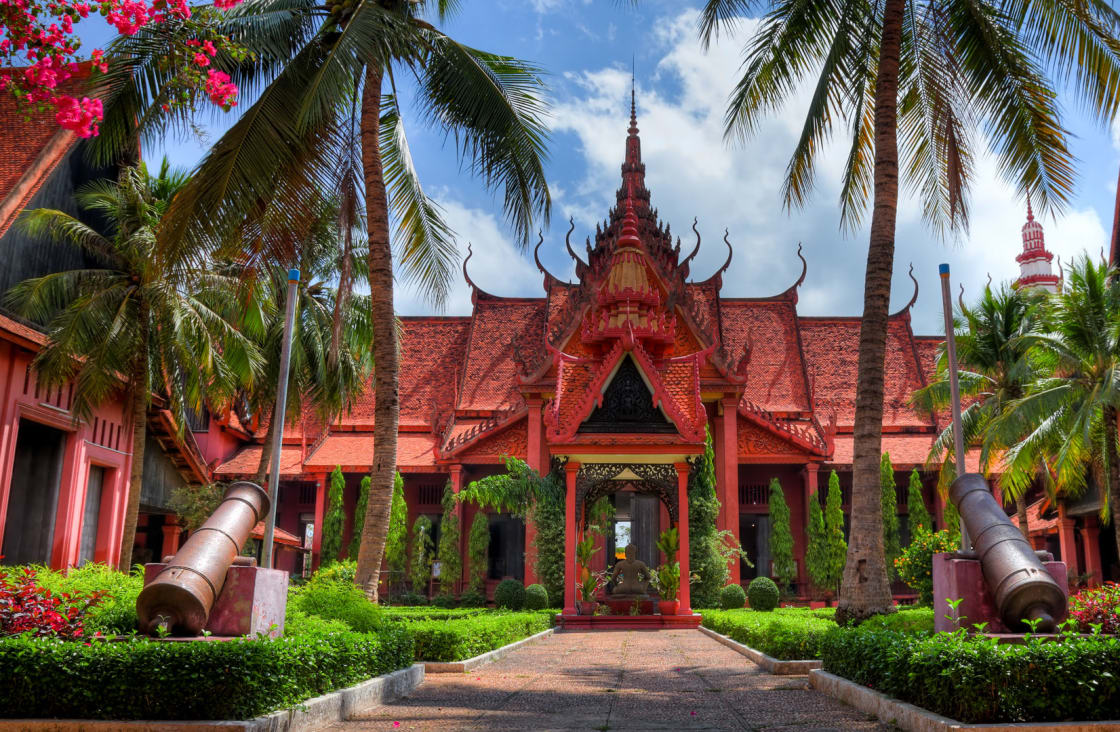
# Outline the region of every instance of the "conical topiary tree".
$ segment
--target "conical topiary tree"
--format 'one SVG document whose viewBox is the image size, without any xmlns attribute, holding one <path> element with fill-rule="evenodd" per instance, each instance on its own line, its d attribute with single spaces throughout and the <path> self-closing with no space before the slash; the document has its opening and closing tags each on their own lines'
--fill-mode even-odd
<svg viewBox="0 0 1120 732">
<path fill-rule="evenodd" d="M 431 570 L 431 560 L 434 547 L 432 536 L 433 527 L 430 519 L 426 516 L 420 515 L 414 523 L 412 534 L 412 552 L 410 570 L 410 577 L 412 584 L 413 592 L 424 595 L 428 593 Z"/>
<path fill-rule="evenodd" d="M 785 591 L 796 577 L 796 564 L 793 557 L 793 541 L 790 523 L 790 511 L 778 478 L 772 478 L 770 483 L 769 510 L 771 529 L 769 542 L 771 559 L 773 563 L 773 576 L 781 590 Z"/>
<path fill-rule="evenodd" d="M 825 587 L 838 594 L 846 560 L 847 544 L 844 533 L 844 516 L 842 506 L 842 496 L 837 473 L 833 470 L 830 475 L 825 514 L 826 540 L 826 558 L 827 574 Z"/>
<path fill-rule="evenodd" d="M 443 594 L 453 594 L 457 583 L 462 576 L 462 559 L 460 551 L 460 519 L 456 510 L 457 504 L 450 484 L 447 484 L 442 501 L 444 511 L 442 520 L 438 551 L 438 556 L 440 563 L 440 589 Z"/>
<path fill-rule="evenodd" d="M 398 472 L 395 476 L 388 535 L 386 541 L 385 558 L 386 566 L 389 572 L 388 585 L 396 584 L 398 588 L 403 585 L 407 566 L 407 520 L 408 508 L 404 495 L 402 475 Z M 363 487 L 368 480 L 368 476 L 363 479 Z"/>
<path fill-rule="evenodd" d="M 924 502 L 923 485 L 918 470 L 914 469 L 911 473 L 909 479 L 908 502 L 908 522 L 911 544 L 918 532 L 927 532 L 932 531 L 932 520 Z"/>
<path fill-rule="evenodd" d="M 900 547 L 897 508 L 897 499 L 894 469 L 888 452 L 884 452 L 881 457 L 880 472 L 881 494 L 881 504 L 884 554 L 889 578 L 893 580 L 896 576 L 896 572 L 894 563 L 901 551 Z"/>
<path fill-rule="evenodd" d="M 363 477 L 360 483 L 359 493 L 353 515 L 353 524 L 351 534 L 351 540 L 347 552 L 347 559 L 356 559 L 359 547 L 369 494 L 371 481 L 368 475 Z"/>
<path fill-rule="evenodd" d="M 808 543 L 806 555 L 806 570 L 813 585 L 820 589 L 831 589 L 829 571 L 827 544 L 827 534 L 823 511 L 821 507 L 818 494 L 810 495 L 809 508 Z"/>
<path fill-rule="evenodd" d="M 468 570 L 469 582 L 469 588 L 473 591 L 480 592 L 484 590 L 488 564 L 490 535 L 489 524 L 489 519 L 486 513 L 480 511 L 475 514 L 472 523 L 468 540 L 468 552 L 469 566 Z"/>
<path fill-rule="evenodd" d="M 345 516 L 343 505 L 343 496 L 345 485 L 345 480 L 340 468 L 337 466 L 330 476 L 330 484 L 328 496 L 328 506 L 323 525 L 323 533 L 320 547 L 321 553 L 320 566 L 328 566 L 338 561 L 342 548 L 342 538 Z"/>
<path fill-rule="evenodd" d="M 943 530 L 948 531 L 951 539 L 955 544 L 959 545 L 961 539 L 960 528 L 960 518 L 958 509 L 950 499 L 946 496 L 943 514 Z"/>
</svg>

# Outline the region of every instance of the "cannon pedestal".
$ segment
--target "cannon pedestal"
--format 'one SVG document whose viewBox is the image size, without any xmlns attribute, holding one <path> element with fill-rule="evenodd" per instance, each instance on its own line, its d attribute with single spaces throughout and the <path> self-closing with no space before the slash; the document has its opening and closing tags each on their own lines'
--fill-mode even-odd
<svg viewBox="0 0 1120 732">
<path fill-rule="evenodd" d="M 979 560 L 950 553 L 938 553 L 933 556 L 933 580 L 935 627 L 938 632 L 955 630 L 957 626 L 951 619 L 955 615 L 960 618 L 960 627 L 972 631 L 974 624 L 987 623 L 985 633 L 1010 633 L 1019 631 L 1008 628 L 1002 621 L 993 596 L 986 584 Z M 1043 565 L 1047 572 L 1068 595 L 1066 563 L 1058 561 L 1044 561 Z M 955 613 L 948 604 L 947 599 L 962 599 Z"/>
<path fill-rule="evenodd" d="M 272 637 L 278 637 L 283 634 L 288 582 L 288 572 L 281 570 L 239 565 L 235 564 L 227 570 L 223 587 L 211 610 L 204 629 L 219 637 L 255 636 L 259 633 L 269 634 L 273 625 L 277 626 L 271 632 Z M 145 564 L 145 584 L 150 583 L 167 565 L 163 563 Z"/>
</svg>

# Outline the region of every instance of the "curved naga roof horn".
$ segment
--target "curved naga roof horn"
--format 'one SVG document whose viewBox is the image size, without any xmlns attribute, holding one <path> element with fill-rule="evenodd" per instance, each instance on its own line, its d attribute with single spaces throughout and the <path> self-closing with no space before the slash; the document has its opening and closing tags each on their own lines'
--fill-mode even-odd
<svg viewBox="0 0 1120 732">
<path fill-rule="evenodd" d="M 690 262 L 698 254 L 701 244 L 701 236 L 698 231 L 697 228 L 698 219 L 694 217 L 694 221 L 692 227 L 692 229 L 696 236 L 697 240 L 694 248 L 679 265 L 682 267 Z"/>
<path fill-rule="evenodd" d="M 574 251 L 570 244 L 570 236 L 574 229 L 574 216 L 569 218 L 570 227 L 565 236 L 565 242 L 566 248 L 570 256 L 579 264 L 587 266 Z"/>
<path fill-rule="evenodd" d="M 725 228 L 725 233 L 723 239 L 728 249 L 727 259 L 721 267 L 707 279 L 697 284 L 705 284 L 710 283 L 721 277 L 721 276 L 729 267 L 731 263 L 733 255 L 733 247 L 729 240 L 729 230 Z"/>
<path fill-rule="evenodd" d="M 913 264 L 910 263 L 908 275 L 914 284 L 914 292 L 909 302 L 905 306 L 895 313 L 892 317 L 901 315 L 911 309 L 914 305 L 918 297 L 919 289 L 919 284 L 913 273 Z"/>
<path fill-rule="evenodd" d="M 493 298 L 497 297 L 479 287 L 470 277 L 467 268 L 467 263 L 473 255 L 472 243 L 468 241 L 468 254 L 462 263 L 462 271 L 467 283 L 473 290 L 472 299 L 480 293 L 488 297 Z"/>
<path fill-rule="evenodd" d="M 958 303 L 961 309 L 962 313 L 966 311 L 966 306 L 963 298 L 964 294 L 964 290 L 963 283 L 959 283 L 959 288 Z"/>
<path fill-rule="evenodd" d="M 539 231 L 539 239 L 534 251 L 534 257 L 535 263 L 539 271 L 540 271 L 548 278 L 558 281 L 561 281 L 545 268 L 539 257 L 539 250 L 543 243 L 543 233 Z"/>
</svg>

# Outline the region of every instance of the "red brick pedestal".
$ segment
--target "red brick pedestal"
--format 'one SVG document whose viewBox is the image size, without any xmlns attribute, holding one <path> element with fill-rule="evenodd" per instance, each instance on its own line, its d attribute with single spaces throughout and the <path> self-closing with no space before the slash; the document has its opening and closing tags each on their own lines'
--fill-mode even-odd
<svg viewBox="0 0 1120 732">
<path fill-rule="evenodd" d="M 275 638 L 283 634 L 288 584 L 288 575 L 287 571 L 249 566 L 234 565 L 227 571 L 225 583 L 212 609 L 205 629 L 215 636 L 231 637 L 240 636 L 255 636 L 259 633 L 269 634 Z M 145 585 L 152 581 L 166 565 L 162 563 L 145 564 Z"/>
<path fill-rule="evenodd" d="M 974 624 L 987 623 L 985 633 L 1012 633 L 1001 620 L 992 595 L 985 582 L 979 560 L 958 557 L 954 554 L 938 553 L 933 556 L 933 582 L 935 625 L 937 631 L 954 631 L 958 626 L 951 618 L 959 617 L 959 627 L 972 631 Z M 1049 561 L 1042 563 L 1068 597 L 1067 572 L 1065 562 Z M 962 599 L 955 612 L 949 606 L 947 599 Z M 1064 618 L 1055 618 L 1058 622 Z"/>
</svg>

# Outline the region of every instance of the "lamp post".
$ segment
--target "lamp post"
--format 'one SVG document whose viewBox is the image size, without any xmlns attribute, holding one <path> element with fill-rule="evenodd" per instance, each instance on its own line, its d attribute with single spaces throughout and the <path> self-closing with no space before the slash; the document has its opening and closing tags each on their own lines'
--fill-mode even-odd
<svg viewBox="0 0 1120 732">
<path fill-rule="evenodd" d="M 277 420 L 272 442 L 272 450 L 268 489 L 270 505 L 265 525 L 261 563 L 264 568 L 273 568 L 273 547 L 281 456 L 281 450 L 287 399 L 291 345 L 294 323 L 294 319 L 300 273 L 298 269 L 290 269 L 288 275 L 288 284 L 285 322 L 281 350 L 277 397 L 272 419 Z"/>
<path fill-rule="evenodd" d="M 957 479 L 965 475 L 965 451 L 962 424 L 958 369 L 952 313 L 953 309 L 950 291 L 950 265 L 942 262 L 939 266 L 942 293 L 951 399 L 954 445 Z M 961 552 L 971 551 L 972 547 L 963 516 L 960 516 Z"/>
</svg>

